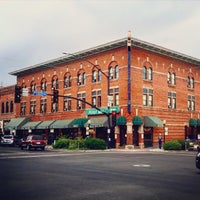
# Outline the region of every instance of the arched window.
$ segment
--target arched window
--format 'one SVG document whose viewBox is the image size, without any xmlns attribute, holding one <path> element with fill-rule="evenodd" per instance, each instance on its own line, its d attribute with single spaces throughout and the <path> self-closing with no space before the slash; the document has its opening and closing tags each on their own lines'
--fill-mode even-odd
<svg viewBox="0 0 200 200">
<path fill-rule="evenodd" d="M 101 70 L 98 70 L 98 82 L 101 82 Z"/>
<path fill-rule="evenodd" d="M 115 72 L 114 77 L 116 79 L 120 78 L 119 77 L 119 68 L 117 64 L 115 67 L 114 74 Z"/>
<path fill-rule="evenodd" d="M 58 80 L 57 76 L 54 76 L 52 79 L 52 88 L 57 89 L 58 89 Z"/>
<path fill-rule="evenodd" d="M 30 87 L 31 93 L 35 91 L 36 91 L 36 83 L 33 81 L 32 80 Z"/>
<path fill-rule="evenodd" d="M 86 73 L 84 72 L 79 72 L 77 78 L 78 76 L 77 84 L 78 86 L 83 85 L 87 84 L 86 83 Z"/>
<path fill-rule="evenodd" d="M 148 69 L 148 80 L 153 80 L 152 73 L 152 68 L 150 66 Z"/>
<path fill-rule="evenodd" d="M 6 102 L 6 113 L 10 112 L 9 111 L 9 102 Z"/>
<path fill-rule="evenodd" d="M 41 84 L 41 89 L 42 91 L 46 91 L 47 89 L 47 83 L 45 79 L 42 79 Z"/>
<path fill-rule="evenodd" d="M 72 86 L 72 78 L 70 74 L 65 74 L 64 79 L 64 88 L 67 88 Z"/>
<path fill-rule="evenodd" d="M 190 82 L 191 88 L 194 88 L 194 78 L 192 78 L 194 77 L 190 78 Z"/>
<path fill-rule="evenodd" d="M 167 75 L 167 80 L 168 84 L 171 84 L 171 73 L 169 71 Z"/>
<path fill-rule="evenodd" d="M 143 79 L 146 80 L 147 78 L 147 69 L 145 65 L 143 68 Z"/>
<path fill-rule="evenodd" d="M 92 82 L 97 82 L 97 73 L 94 69 L 92 72 Z"/>
<path fill-rule="evenodd" d="M 175 73 L 172 73 L 171 78 L 171 83 L 172 85 L 176 85 L 176 77 Z"/>
<path fill-rule="evenodd" d="M 113 68 L 111 66 L 109 69 L 109 78 L 110 80 L 114 78 L 113 75 Z"/>
<path fill-rule="evenodd" d="M 12 114 L 13 110 L 13 101 L 11 101 L 10 104 L 10 111 Z"/>
</svg>

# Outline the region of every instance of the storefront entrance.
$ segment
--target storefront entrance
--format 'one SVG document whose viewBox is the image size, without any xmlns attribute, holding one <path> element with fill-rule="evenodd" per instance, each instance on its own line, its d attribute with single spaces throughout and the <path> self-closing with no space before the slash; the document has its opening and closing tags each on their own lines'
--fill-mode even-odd
<svg viewBox="0 0 200 200">
<path fill-rule="evenodd" d="M 152 147 L 153 145 L 153 128 L 151 127 L 147 127 L 149 128 L 144 128 L 144 147 Z"/>
</svg>

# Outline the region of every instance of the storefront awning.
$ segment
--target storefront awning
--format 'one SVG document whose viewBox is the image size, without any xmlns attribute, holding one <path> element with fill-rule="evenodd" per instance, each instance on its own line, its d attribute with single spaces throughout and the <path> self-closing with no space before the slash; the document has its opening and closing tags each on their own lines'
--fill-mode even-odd
<svg viewBox="0 0 200 200">
<path fill-rule="evenodd" d="M 133 125 L 142 125 L 143 123 L 142 119 L 140 118 L 142 117 L 136 116 L 132 118 L 134 119 L 132 121 Z"/>
<path fill-rule="evenodd" d="M 43 121 L 35 128 L 38 129 L 49 129 L 51 125 L 51 124 L 55 122 L 55 120 L 49 120 L 47 121 Z"/>
<path fill-rule="evenodd" d="M 108 127 L 108 118 L 106 117 L 99 117 L 97 118 L 90 118 L 84 125 L 84 127 L 89 127 L 90 125 L 91 129 L 93 127 Z"/>
<path fill-rule="evenodd" d="M 55 129 L 62 128 L 72 128 L 72 125 L 73 119 L 68 119 L 70 120 L 59 120 L 53 121 L 55 122 L 51 124 L 50 127 L 51 128 Z"/>
<path fill-rule="evenodd" d="M 14 119 L 10 119 L 12 120 L 6 124 L 5 127 L 6 130 L 20 130 L 23 125 L 29 121 L 29 118 L 12 118 Z"/>
<path fill-rule="evenodd" d="M 38 121 L 34 122 L 28 122 L 21 127 L 21 129 L 29 130 L 30 129 L 34 129 L 43 121 Z"/>
<path fill-rule="evenodd" d="M 192 118 L 189 120 L 189 126 L 193 127 L 197 125 L 197 120 L 196 120 Z"/>
<path fill-rule="evenodd" d="M 80 127 L 78 128 L 83 128 L 85 123 L 88 121 L 88 118 L 76 118 L 78 119 L 74 119 L 72 123 L 73 128 L 74 127 L 78 127 L 76 128 Z"/>
<path fill-rule="evenodd" d="M 127 122 L 125 117 L 123 116 L 121 116 L 117 118 L 116 125 L 120 126 L 121 125 L 126 125 Z"/>
<path fill-rule="evenodd" d="M 151 116 L 145 116 L 144 119 L 144 126 L 147 127 L 160 127 L 158 126 L 162 127 L 163 125 L 163 121 L 158 118 L 159 117 Z"/>
<path fill-rule="evenodd" d="M 197 119 L 197 126 L 200 127 L 200 119 Z"/>
</svg>

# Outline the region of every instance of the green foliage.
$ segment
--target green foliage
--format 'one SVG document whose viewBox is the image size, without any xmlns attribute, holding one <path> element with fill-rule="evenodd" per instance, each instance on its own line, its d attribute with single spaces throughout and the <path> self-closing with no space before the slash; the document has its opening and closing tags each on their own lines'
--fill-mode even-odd
<svg viewBox="0 0 200 200">
<path fill-rule="evenodd" d="M 181 143 L 177 140 L 173 140 L 169 141 L 164 144 L 163 145 L 164 150 L 181 150 L 182 148 L 182 147 Z"/>
<path fill-rule="evenodd" d="M 53 147 L 59 149 L 57 148 L 64 149 L 62 148 L 71 150 L 82 149 L 93 149 L 91 150 L 98 149 L 106 149 L 106 144 L 104 140 L 97 138 L 92 138 L 82 139 L 78 138 L 73 140 L 71 139 L 61 138 L 56 141 L 56 142 L 53 146 Z"/>
<path fill-rule="evenodd" d="M 181 145 L 181 150 L 185 150 L 185 140 L 178 140 L 178 141 Z M 186 146 L 188 149 L 189 146 L 189 142 L 186 142 Z"/>
<path fill-rule="evenodd" d="M 79 149 L 85 149 L 86 147 L 85 143 L 83 139 L 78 138 L 74 140 L 70 140 L 70 141 L 68 149 L 72 150 Z"/>
<path fill-rule="evenodd" d="M 97 138 L 89 138 L 85 139 L 85 142 L 87 149 L 106 149 L 106 144 L 104 140 Z"/>
<path fill-rule="evenodd" d="M 70 140 L 65 138 L 60 138 L 60 139 L 56 141 L 56 142 L 53 146 L 53 147 L 58 149 L 61 148 L 68 148 L 69 146 Z"/>
</svg>

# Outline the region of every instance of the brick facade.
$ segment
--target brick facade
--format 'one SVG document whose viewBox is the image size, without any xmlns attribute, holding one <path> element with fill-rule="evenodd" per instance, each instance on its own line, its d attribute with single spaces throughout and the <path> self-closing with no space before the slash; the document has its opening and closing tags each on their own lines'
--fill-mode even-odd
<svg viewBox="0 0 200 200">
<path fill-rule="evenodd" d="M 199 69 L 200 60 L 192 58 L 188 56 L 159 47 L 151 44 L 147 44 L 148 48 L 135 44 L 132 38 L 131 57 L 131 112 L 127 112 L 128 94 L 128 56 L 127 51 L 126 40 L 122 40 L 106 45 L 108 44 L 83 52 L 79 52 L 74 56 L 64 56 L 53 61 L 49 61 L 41 64 L 10 73 L 17 76 L 17 85 L 31 89 L 31 84 L 36 84 L 36 91 L 41 91 L 41 82 L 44 80 L 47 84 L 47 94 L 52 94 L 52 79 L 58 80 L 58 85 L 59 95 L 66 95 L 76 97 L 80 93 L 85 93 L 85 101 L 92 103 L 92 91 L 101 91 L 101 107 L 107 107 L 107 94 L 108 80 L 102 73 L 100 82 L 92 80 L 93 70 L 99 69 L 108 76 L 110 67 L 114 68 L 118 65 L 118 76 L 110 80 L 110 89 L 119 88 L 119 99 L 116 106 L 120 107 L 117 117 L 123 115 L 126 119 L 128 125 L 117 127 L 115 130 L 116 145 L 119 147 L 122 131 L 127 142 L 123 143 L 132 145 L 134 139 L 133 135 L 134 130 L 138 132 L 138 145 L 144 146 L 145 140 L 149 137 L 148 133 L 152 135 L 150 138 L 152 145 L 158 145 L 157 137 L 160 132 L 166 141 L 174 139 L 185 139 L 186 134 L 191 134 L 191 128 L 188 121 L 192 118 L 196 120 L 199 119 L 200 99 L 199 90 L 200 92 L 200 67 Z M 26 102 L 26 111 L 23 116 L 28 117 L 32 121 L 70 119 L 91 117 L 86 115 L 85 109 L 92 109 L 89 105 L 85 105 L 84 109 L 77 110 L 77 100 L 71 100 L 71 111 L 63 111 L 64 103 L 64 98 L 59 97 L 58 111 L 52 113 L 52 96 L 47 96 L 43 97 L 30 95 L 27 97 L 22 97 L 21 103 Z M 143 121 L 145 116 L 157 116 L 161 121 L 165 120 L 166 134 L 164 136 L 164 127 L 145 127 L 145 125 L 135 126 L 132 124 L 134 116 L 139 116 Z M 144 106 L 143 88 L 153 92 L 152 105 Z M 188 96 L 193 96 L 195 99 L 195 108 L 192 110 L 188 110 Z M 47 108 L 45 114 L 40 112 L 40 105 L 41 99 L 47 99 Z M 72 77 L 71 87 L 64 88 L 64 79 L 65 75 Z M 169 91 L 172 95 L 176 94 L 174 108 L 169 107 Z M 149 67 L 152 71 L 152 75 L 151 79 L 144 79 L 144 65 L 147 69 L 147 77 Z M 36 101 L 36 109 L 35 114 L 30 114 L 30 101 Z M 85 84 L 78 85 L 78 74 L 85 74 Z M 168 83 L 168 73 L 175 74 L 175 84 Z M 16 113 L 17 117 L 22 117 L 20 104 L 16 104 Z M 194 80 L 194 88 L 188 87 L 187 82 L 188 76 Z M 197 138 L 198 132 L 198 127 L 192 128 L 192 136 Z"/>
</svg>

